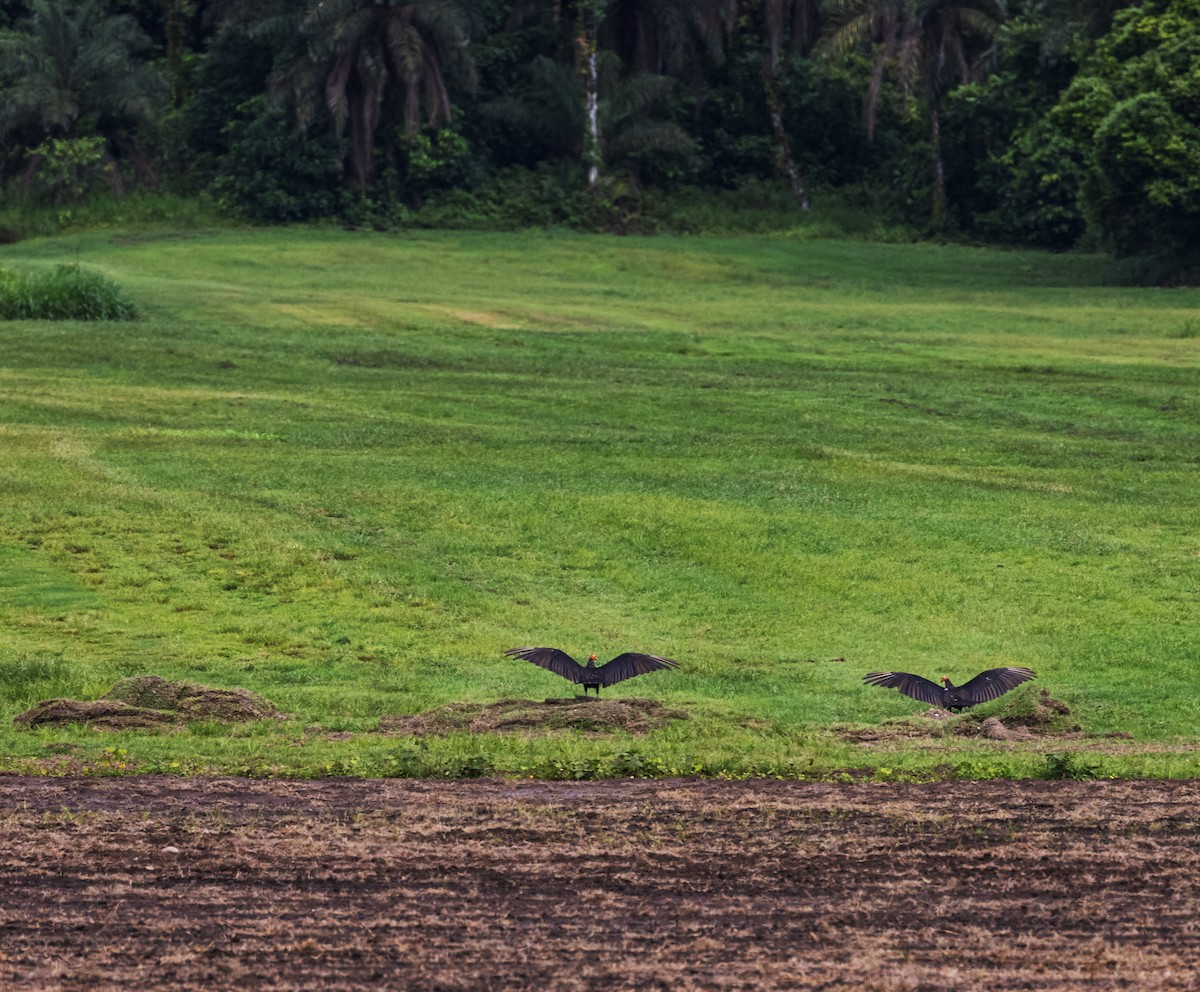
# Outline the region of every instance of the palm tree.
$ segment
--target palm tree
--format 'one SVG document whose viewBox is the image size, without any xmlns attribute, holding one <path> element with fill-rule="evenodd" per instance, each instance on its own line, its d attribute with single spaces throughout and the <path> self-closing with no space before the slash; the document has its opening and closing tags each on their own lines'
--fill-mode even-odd
<svg viewBox="0 0 1200 992">
<path fill-rule="evenodd" d="M 584 81 L 584 98 L 586 123 L 583 156 L 588 172 L 588 187 L 595 187 L 599 180 L 602 153 L 599 120 L 599 68 L 598 33 L 607 0 L 576 0 L 576 17 L 575 40 L 578 70 Z"/>
<path fill-rule="evenodd" d="M 940 101 L 954 85 L 972 80 L 987 67 L 991 43 L 1005 18 L 1004 0 L 832 0 L 829 10 L 839 25 L 829 38 L 829 48 L 837 55 L 868 45 L 874 46 L 874 64 L 864 103 L 864 115 L 869 141 L 873 136 L 880 96 L 886 76 L 893 75 L 903 98 L 919 97 L 929 111 L 934 179 L 932 221 L 938 229 L 945 225 L 947 210 L 944 167 L 941 149 Z"/>
<path fill-rule="evenodd" d="M 101 133 L 148 121 L 154 118 L 166 85 L 138 56 L 150 46 L 150 41 L 129 15 L 112 16 L 103 0 L 29 0 L 29 13 L 12 30 L 0 31 L 0 79 L 5 97 L 0 103 L 0 139 L 8 139 L 19 127 L 41 138 L 73 138 Z"/>
<path fill-rule="evenodd" d="M 820 0 L 701 0 L 699 11 L 699 23 L 701 31 L 714 53 L 721 57 L 724 44 L 738 29 L 755 33 L 761 45 L 761 70 L 764 97 L 770 121 L 778 170 L 787 180 L 794 196 L 803 210 L 809 210 L 807 189 L 794 157 L 786 125 L 780 89 L 783 75 L 784 54 L 807 55 L 816 41 L 820 26 Z"/>
<path fill-rule="evenodd" d="M 526 136 L 550 156 L 583 158 L 586 165 L 598 173 L 594 178 L 589 174 L 590 185 L 597 185 L 601 160 L 600 138 L 603 134 L 603 162 L 611 169 L 623 168 L 632 176 L 648 158 L 676 163 L 695 155 L 696 143 L 680 126 L 656 113 L 671 97 L 675 83 L 668 77 L 648 72 L 620 73 L 620 60 L 610 51 L 598 51 L 594 101 L 579 87 L 574 69 L 544 55 L 534 59 L 525 72 L 526 86 L 486 105 L 489 115 Z"/>
<path fill-rule="evenodd" d="M 691 152 L 693 145 L 678 127 L 665 122 L 635 121 L 637 113 L 663 101 L 669 84 L 668 78 L 698 65 L 698 52 L 706 44 L 704 18 L 711 5 L 689 0 L 550 0 L 550 13 L 568 39 L 574 71 L 580 82 L 582 113 L 582 158 L 587 170 L 589 188 L 597 186 L 606 152 L 611 154 L 623 147 L 631 150 L 639 135 L 646 147 L 681 153 Z M 546 0 L 518 0 L 513 16 L 520 21 L 546 9 Z M 611 124 L 619 120 L 627 127 L 623 141 L 614 142 L 605 137 L 605 118 Z M 551 75 L 543 66 L 538 72 L 547 81 Z M 604 97 L 613 105 L 605 109 L 601 105 Z M 564 106 L 576 101 L 560 98 Z"/>
<path fill-rule="evenodd" d="M 338 125 L 347 129 L 351 167 L 356 180 L 365 185 L 374 175 L 374 136 L 389 106 L 397 107 L 406 133 L 411 137 L 424 121 L 436 126 L 447 122 L 451 116 L 450 81 L 474 86 L 474 66 L 467 49 L 470 19 L 458 0 L 314 0 L 295 23 L 307 42 L 307 52 L 272 78 L 271 88 L 276 97 L 295 106 L 301 124 L 307 124 L 322 101 Z M 263 33 L 280 30 L 285 24 L 278 18 L 259 27 Z"/>
<path fill-rule="evenodd" d="M 190 0 L 161 0 L 163 22 L 165 55 L 173 105 L 177 108 L 182 105 L 185 95 L 185 74 L 184 36 L 186 19 L 194 13 Z"/>
<path fill-rule="evenodd" d="M 781 57 L 785 39 L 794 53 L 807 54 L 816 40 L 819 21 L 818 0 L 765 0 L 763 7 L 763 69 L 764 92 L 776 147 L 777 167 L 787 178 L 793 193 L 803 210 L 810 209 L 806 187 L 794 159 L 784 120 L 782 103 L 779 93 L 781 70 Z"/>
</svg>

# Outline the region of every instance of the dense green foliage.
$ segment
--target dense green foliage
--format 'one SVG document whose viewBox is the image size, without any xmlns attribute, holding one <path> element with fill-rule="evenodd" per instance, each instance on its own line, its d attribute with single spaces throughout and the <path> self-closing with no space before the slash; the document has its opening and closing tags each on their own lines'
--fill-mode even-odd
<svg viewBox="0 0 1200 992">
<path fill-rule="evenodd" d="M 1197 0 L 713 0 L 153 0 L 5 0 L 0 6 L 0 215 L 13 233 L 37 227 L 11 217 L 137 186 L 203 198 L 237 216 L 268 223 L 331 218 L 366 226 L 519 226 L 553 223 L 628 233 L 655 231 L 667 213 L 649 207 L 678 197 L 689 202 L 772 181 L 789 193 L 779 228 L 824 199 L 855 200 L 882 225 L 904 224 L 921 233 L 1053 248 L 1104 245 L 1121 255 L 1154 255 L 1147 272 L 1178 281 L 1194 276 L 1200 175 Z M 59 216 L 64 226 L 78 221 L 70 209 Z"/>
<path fill-rule="evenodd" d="M 1200 270 L 1200 0 L 1165 0 L 1118 13 L 1111 33 L 1102 39 L 1082 71 L 1064 95 L 1055 118 L 1085 150 L 1086 178 L 1083 201 L 1108 239 L 1122 254 L 1150 253 L 1160 257 L 1172 271 L 1185 275 L 1190 267 Z"/>
<path fill-rule="evenodd" d="M 27 168 L 37 171 L 46 139 L 81 139 L 100 135 L 115 148 L 132 149 L 130 129 L 150 123 L 156 115 L 156 96 L 166 89 L 163 80 L 138 56 L 152 44 L 132 16 L 111 13 L 105 0 L 29 0 L 27 14 L 17 20 L 19 30 L 0 31 L 0 138 L 12 152 L 27 151 Z M 110 176 L 119 183 L 115 169 Z"/>
<path fill-rule="evenodd" d="M 136 308 L 119 286 L 100 274 L 83 270 L 77 265 L 61 264 L 48 271 L 15 272 L 0 268 L 0 320 L 128 320 L 136 317 Z"/>
<path fill-rule="evenodd" d="M 5 768 L 94 771 L 208 769 L 266 774 L 481 774 L 494 769 L 560 777 L 667 772 L 990 776 L 1020 774 L 1197 774 L 1194 677 L 1199 656 L 1200 291 L 1112 288 L 1100 256 L 783 238 L 603 237 L 553 232 L 376 234 L 302 229 L 225 233 L 171 229 L 93 233 L 0 247 L 0 263 L 40 270 L 71 258 L 128 286 L 144 318 L 106 326 L 16 321 L 0 331 L 0 754 Z M 606 697 L 653 697 L 692 716 L 644 736 L 450 734 L 416 741 L 379 733 L 380 719 L 453 704 L 572 694 L 566 682 L 500 652 L 534 642 L 582 653 L 642 649 L 677 657 L 683 668 L 615 686 Z M 962 678 L 993 664 L 1028 664 L 1089 737 L 1022 744 L 955 737 L 856 745 L 836 728 L 866 729 L 925 708 L 892 692 L 862 686 L 863 673 L 886 668 Z M 167 734 L 14 728 L 11 718 L 44 697 L 99 697 L 121 677 L 145 672 L 264 694 L 286 717 L 232 727 L 206 720 Z M 1088 753 L 1048 770 L 1046 751 Z"/>
</svg>

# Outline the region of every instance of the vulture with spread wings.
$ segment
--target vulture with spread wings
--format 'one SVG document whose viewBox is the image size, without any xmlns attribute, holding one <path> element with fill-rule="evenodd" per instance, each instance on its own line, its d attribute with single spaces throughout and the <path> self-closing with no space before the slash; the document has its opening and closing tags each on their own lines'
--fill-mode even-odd
<svg viewBox="0 0 1200 992">
<path fill-rule="evenodd" d="M 598 697 L 602 686 L 609 686 L 636 676 L 663 669 L 672 669 L 680 667 L 676 661 L 655 655 L 632 652 L 626 652 L 599 666 L 594 663 L 598 657 L 594 654 L 590 655 L 586 665 L 582 665 L 561 649 L 546 647 L 522 647 L 504 651 L 507 656 L 521 658 L 561 676 L 571 682 L 583 685 L 585 696 L 590 686 L 594 688 Z"/>
<path fill-rule="evenodd" d="M 876 672 L 864 675 L 864 683 L 892 688 L 913 699 L 952 711 L 957 711 L 997 698 L 1017 686 L 1036 677 L 1034 672 L 1024 667 L 1002 667 L 983 671 L 961 686 L 955 686 L 946 676 L 940 679 L 942 686 L 920 676 L 899 672 Z"/>
</svg>

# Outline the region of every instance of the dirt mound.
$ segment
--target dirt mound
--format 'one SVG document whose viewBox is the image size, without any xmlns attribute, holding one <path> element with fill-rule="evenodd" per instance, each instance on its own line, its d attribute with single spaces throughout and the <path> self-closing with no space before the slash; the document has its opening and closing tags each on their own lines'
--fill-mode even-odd
<svg viewBox="0 0 1200 992">
<path fill-rule="evenodd" d="M 532 733 L 573 730 L 593 734 L 609 734 L 619 731 L 640 734 L 665 726 L 669 721 L 690 718 L 684 710 L 666 708 L 661 702 L 651 699 L 601 699 L 591 697 L 547 698 L 541 702 L 525 699 L 506 699 L 490 704 L 452 703 L 409 717 L 384 717 L 379 729 L 386 733 L 417 736 L 436 736 L 458 731 L 501 733 Z"/>
<path fill-rule="evenodd" d="M 950 735 L 966 737 L 986 737 L 998 740 L 1029 741 L 1080 737 L 1082 733 L 1080 725 L 1075 721 L 1067 704 L 1051 696 L 1047 690 L 1029 687 L 1006 698 L 999 708 L 988 707 L 987 716 L 971 710 L 957 715 L 936 707 L 915 716 L 867 727 L 847 726 L 833 728 L 842 738 L 864 746 L 907 739 L 941 738 Z"/>
<path fill-rule="evenodd" d="M 62 699 L 45 700 L 14 718 L 14 724 L 21 727 L 86 723 L 97 729 L 117 730 L 134 729 L 182 729 L 185 720 L 212 719 L 229 722 L 256 720 L 271 716 L 277 711 L 273 704 L 248 690 L 223 690 L 152 675 L 140 675 L 120 680 L 105 696 L 93 701 Z"/>
<path fill-rule="evenodd" d="M 64 699 L 43 700 L 31 709 L 16 716 L 13 721 L 18 727 L 29 728 L 44 725 L 62 725 L 86 723 L 97 729 L 116 730 L 143 729 L 177 729 L 181 727 L 178 715 L 130 705 L 119 701 L 103 699 L 92 701 Z"/>
<path fill-rule="evenodd" d="M 1038 737 L 1027 727 L 1019 725 L 1007 728 L 997 717 L 989 717 L 980 724 L 980 731 L 982 735 L 993 739 L 1006 740 L 1034 740 Z"/>
<path fill-rule="evenodd" d="M 218 689 L 178 680 L 168 680 L 155 675 L 139 675 L 120 680 L 103 698 L 123 702 L 136 707 L 176 712 L 186 719 L 213 719 L 227 721 L 246 721 L 266 718 L 276 713 L 276 707 L 263 697 L 244 689 L 227 690 Z"/>
<path fill-rule="evenodd" d="M 1082 731 L 1066 703 L 1051 696 L 1046 689 L 1035 690 L 1030 687 L 1006 697 L 1000 707 L 983 716 L 973 711 L 965 712 L 954 725 L 954 732 L 963 736 L 989 736 L 999 739 L 1026 739 L 1074 736 Z M 1001 736 L 1000 731 L 1004 731 L 1009 736 Z"/>
<path fill-rule="evenodd" d="M 864 746 L 909 739 L 926 739 L 945 736 L 945 727 L 940 723 L 915 722 L 911 717 L 902 720 L 892 721 L 872 726 L 837 725 L 832 728 L 842 739 Z"/>
</svg>

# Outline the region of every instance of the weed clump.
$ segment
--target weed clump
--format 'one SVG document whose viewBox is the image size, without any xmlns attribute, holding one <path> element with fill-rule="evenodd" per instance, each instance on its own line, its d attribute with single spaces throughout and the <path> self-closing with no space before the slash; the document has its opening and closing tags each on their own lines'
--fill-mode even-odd
<svg viewBox="0 0 1200 992">
<path fill-rule="evenodd" d="M 1043 778 L 1050 780 L 1072 780 L 1083 781 L 1094 780 L 1101 777 L 1101 772 L 1097 765 L 1087 761 L 1080 756 L 1071 752 L 1046 754 L 1046 766 L 1042 774 Z"/>
<path fill-rule="evenodd" d="M 104 321 L 131 320 L 137 318 L 137 309 L 119 285 L 100 274 L 88 271 L 75 264 L 58 264 L 53 270 L 23 273 L 0 269 L 0 320 L 83 320 Z"/>
</svg>

